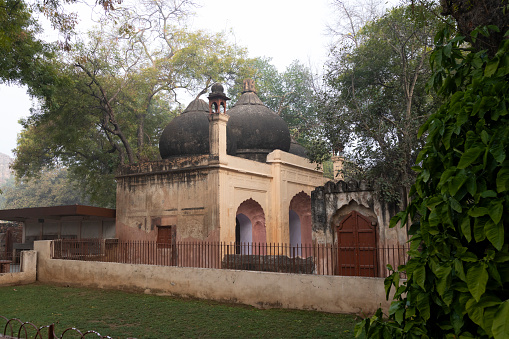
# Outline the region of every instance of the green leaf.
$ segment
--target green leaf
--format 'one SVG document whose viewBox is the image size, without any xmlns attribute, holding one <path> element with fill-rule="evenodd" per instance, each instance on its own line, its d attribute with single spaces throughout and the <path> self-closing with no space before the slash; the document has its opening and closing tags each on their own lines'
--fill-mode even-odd
<svg viewBox="0 0 509 339">
<path fill-rule="evenodd" d="M 492 332 L 495 339 L 505 339 L 509 338 L 509 300 L 505 300 L 498 308 L 498 309 L 493 320 L 492 328 Z"/>
<path fill-rule="evenodd" d="M 398 213 L 393 217 L 390 220 L 389 228 L 392 228 L 396 226 L 397 224 L 401 219 L 404 214 L 405 214 L 404 211 L 402 211 Z"/>
<path fill-rule="evenodd" d="M 468 216 L 464 216 L 462 220 L 461 221 L 460 228 L 463 235 L 468 242 L 470 242 L 472 238 L 472 231 L 470 225 L 470 219 Z"/>
<path fill-rule="evenodd" d="M 430 308 L 429 297 L 427 293 L 419 293 L 417 296 L 417 300 L 416 304 L 418 311 L 419 311 L 422 318 L 427 321 L 430 317 Z"/>
<path fill-rule="evenodd" d="M 466 277 L 464 272 L 462 260 L 456 259 L 454 261 L 454 268 L 456 276 L 462 280 L 462 281 L 466 281 Z"/>
<path fill-rule="evenodd" d="M 440 296 L 443 296 L 445 292 L 449 287 L 451 282 L 451 276 L 452 268 L 450 267 L 445 267 L 441 266 L 436 270 L 435 274 L 437 277 L 438 281 L 436 285 L 437 287 L 436 289 Z"/>
<path fill-rule="evenodd" d="M 489 215 L 495 224 L 499 223 L 502 217 L 503 213 L 503 200 L 499 200 L 491 203 L 489 207 L 488 206 Z"/>
<path fill-rule="evenodd" d="M 473 196 L 474 196 L 477 190 L 477 183 L 474 176 L 471 175 L 470 177 L 469 175 L 466 183 L 467 191 Z"/>
<path fill-rule="evenodd" d="M 456 311 L 452 311 L 454 312 L 451 312 L 450 321 L 452 326 L 453 326 L 455 334 L 458 334 L 463 326 L 464 325 L 463 316 L 459 314 Z"/>
<path fill-rule="evenodd" d="M 492 190 L 488 190 L 481 193 L 481 195 L 482 198 L 496 197 L 497 195 L 498 194 L 494 191 Z"/>
<path fill-rule="evenodd" d="M 490 147 L 490 152 L 498 163 L 503 163 L 506 157 L 506 153 L 504 149 L 504 145 L 502 143 L 498 142 L 494 144 L 493 144 L 491 148 Z"/>
<path fill-rule="evenodd" d="M 482 142 L 486 145 L 488 145 L 489 141 L 489 137 L 488 133 L 484 130 L 481 133 L 481 138 Z"/>
<path fill-rule="evenodd" d="M 477 302 L 481 297 L 485 292 L 488 279 L 489 278 L 488 273 L 484 265 L 480 263 L 470 268 L 467 272 L 467 285 L 470 292 Z"/>
<path fill-rule="evenodd" d="M 499 305 L 500 305 L 500 300 L 497 305 L 493 307 L 486 307 L 484 310 L 484 325 L 483 329 L 487 332 L 486 333 L 490 338 L 493 337 L 492 328 L 493 321 L 497 310 Z"/>
<path fill-rule="evenodd" d="M 504 192 L 508 190 L 509 190 L 509 168 L 505 167 L 498 172 L 496 181 L 497 187 L 497 192 L 500 193 Z"/>
<path fill-rule="evenodd" d="M 443 50 L 444 55 L 448 58 L 451 56 L 452 44 L 450 41 L 444 48 Z"/>
<path fill-rule="evenodd" d="M 497 252 L 495 255 L 494 262 L 500 263 L 509 261 L 509 253 L 505 252 Z"/>
<path fill-rule="evenodd" d="M 463 212 L 462 211 L 462 208 L 460 204 L 459 204 L 457 200 L 452 197 L 449 198 L 451 208 L 455 211 L 459 213 Z"/>
<path fill-rule="evenodd" d="M 454 196 L 467 180 L 468 178 L 464 170 L 460 170 L 449 182 L 449 187 L 448 185 L 449 191 L 450 196 Z"/>
<path fill-rule="evenodd" d="M 484 240 L 486 238 L 486 234 L 484 228 L 486 220 L 485 221 L 484 217 L 482 221 L 480 218 L 476 218 L 474 221 L 474 229 L 473 227 L 474 238 L 476 242 L 480 242 Z"/>
<path fill-rule="evenodd" d="M 414 280 L 425 292 L 425 284 L 426 272 L 425 267 L 426 266 L 422 265 L 418 267 L 413 271 Z"/>
<path fill-rule="evenodd" d="M 389 315 L 391 315 L 395 313 L 398 309 L 403 308 L 405 303 L 402 301 L 398 301 L 396 302 L 392 302 L 389 309 Z"/>
<path fill-rule="evenodd" d="M 400 324 L 402 324 L 403 323 L 405 310 L 404 308 L 401 308 L 397 310 L 395 314 L 395 320 Z"/>
<path fill-rule="evenodd" d="M 483 216 L 489 214 L 489 210 L 485 207 L 473 207 L 468 211 L 468 215 L 475 218 Z"/>
<path fill-rule="evenodd" d="M 475 299 L 471 299 L 467 302 L 465 307 L 469 317 L 473 322 L 482 327 L 484 325 L 483 318 L 483 308 L 479 307 Z"/>
<path fill-rule="evenodd" d="M 461 158 L 457 167 L 457 168 L 462 169 L 466 168 L 467 167 L 477 160 L 477 159 L 481 153 L 482 153 L 487 149 L 484 147 L 473 147 L 464 152 Z"/>
<path fill-rule="evenodd" d="M 503 285 L 503 283 L 499 272 L 498 271 L 496 264 L 493 262 L 488 262 L 488 272 L 491 278 L 493 278 L 498 284 L 501 288 Z"/>
<path fill-rule="evenodd" d="M 488 63 L 485 69 L 484 76 L 487 77 L 491 77 L 496 71 L 498 67 L 499 63 L 499 59 L 500 58 L 496 57 L 494 59 L 489 62 Z"/>
<path fill-rule="evenodd" d="M 369 327 L 370 318 L 365 318 L 360 322 L 356 324 L 354 329 L 355 337 L 359 337 L 364 332 L 366 327 Z"/>
<path fill-rule="evenodd" d="M 485 224 L 484 230 L 487 238 L 493 245 L 497 250 L 501 250 L 504 244 L 504 227 L 502 223 L 495 224 L 492 220 L 488 220 Z"/>
<path fill-rule="evenodd" d="M 478 260 L 477 256 L 471 252 L 465 252 L 465 253 L 459 256 L 459 257 L 462 261 L 471 262 L 477 262 Z"/>
</svg>

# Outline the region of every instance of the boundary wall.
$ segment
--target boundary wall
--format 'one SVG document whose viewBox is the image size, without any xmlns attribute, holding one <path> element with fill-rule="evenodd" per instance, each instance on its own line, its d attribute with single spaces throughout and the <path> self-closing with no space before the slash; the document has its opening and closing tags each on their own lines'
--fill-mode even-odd
<svg viewBox="0 0 509 339">
<path fill-rule="evenodd" d="M 0 286 L 6 286 L 21 285 L 35 283 L 36 281 L 37 255 L 36 251 L 30 250 L 32 251 L 21 251 L 21 263 L 20 272 L 12 273 L 0 273 Z"/>
<path fill-rule="evenodd" d="M 379 306 L 388 311 L 391 302 L 386 301 L 383 278 L 373 278 L 311 275 L 196 268 L 167 267 L 159 266 L 54 259 L 50 258 L 50 241 L 36 241 L 33 246 L 37 252 L 37 280 L 41 283 L 136 291 L 153 294 L 172 295 L 238 303 L 264 308 L 272 307 L 322 311 L 336 313 L 365 314 L 373 314 Z"/>
</svg>

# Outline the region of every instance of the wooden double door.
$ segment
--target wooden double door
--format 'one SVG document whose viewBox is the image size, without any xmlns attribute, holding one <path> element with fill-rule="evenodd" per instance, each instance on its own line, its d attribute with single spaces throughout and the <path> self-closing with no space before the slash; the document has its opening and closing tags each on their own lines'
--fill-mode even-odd
<svg viewBox="0 0 509 339">
<path fill-rule="evenodd" d="M 343 219 L 337 227 L 338 251 L 338 275 L 351 276 L 360 276 L 377 277 L 378 272 L 376 242 L 376 231 L 375 227 L 368 218 L 356 211 L 352 211 Z"/>
</svg>

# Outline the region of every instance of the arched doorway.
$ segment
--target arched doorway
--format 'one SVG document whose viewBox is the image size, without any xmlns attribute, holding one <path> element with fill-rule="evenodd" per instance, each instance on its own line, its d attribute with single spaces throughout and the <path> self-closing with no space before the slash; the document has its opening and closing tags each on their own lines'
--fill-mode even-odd
<svg viewBox="0 0 509 339">
<path fill-rule="evenodd" d="M 241 213 L 236 216 L 236 224 L 235 237 L 236 247 L 235 254 L 251 254 L 250 246 L 248 244 L 252 243 L 252 224 L 250 219 L 244 214 Z"/>
<path fill-rule="evenodd" d="M 251 244 L 266 244 L 266 234 L 265 217 L 263 209 L 259 203 L 252 199 L 248 199 L 240 204 L 236 213 L 236 229 L 235 236 L 236 242 L 242 244 L 241 246 L 237 245 L 235 250 L 245 254 L 250 254 L 255 251 L 250 250 L 257 247 Z"/>
<path fill-rule="evenodd" d="M 349 276 L 364 276 L 377 277 L 376 232 L 376 231 L 370 220 L 365 216 L 354 210 L 343 218 L 337 227 L 338 262 L 339 274 Z"/>
<path fill-rule="evenodd" d="M 298 246 L 299 248 L 297 255 L 307 256 L 311 255 L 312 235 L 311 222 L 311 199 L 309 195 L 302 191 L 294 196 L 290 202 L 289 211 L 289 239 L 291 247 Z"/>
<path fill-rule="evenodd" d="M 290 244 L 292 251 L 291 255 L 293 255 L 293 251 L 296 251 L 295 255 L 301 255 L 301 224 L 300 219 L 298 215 L 295 211 L 291 210 L 290 209 L 289 216 L 289 226 Z M 293 249 L 296 248 L 295 250 Z"/>
</svg>

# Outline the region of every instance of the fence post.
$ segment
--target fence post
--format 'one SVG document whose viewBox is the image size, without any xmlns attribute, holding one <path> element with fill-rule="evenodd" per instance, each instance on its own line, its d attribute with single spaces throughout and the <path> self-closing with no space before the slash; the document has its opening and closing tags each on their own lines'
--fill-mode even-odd
<svg viewBox="0 0 509 339">
<path fill-rule="evenodd" d="M 54 336 L 54 324 L 50 324 L 48 328 L 48 339 L 52 339 L 56 338 Z"/>
</svg>

